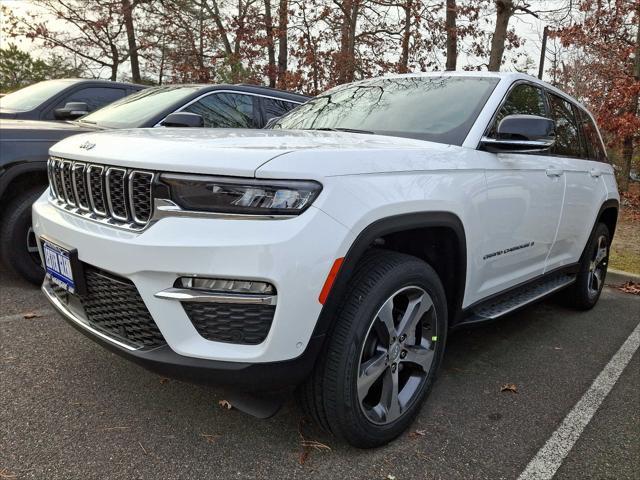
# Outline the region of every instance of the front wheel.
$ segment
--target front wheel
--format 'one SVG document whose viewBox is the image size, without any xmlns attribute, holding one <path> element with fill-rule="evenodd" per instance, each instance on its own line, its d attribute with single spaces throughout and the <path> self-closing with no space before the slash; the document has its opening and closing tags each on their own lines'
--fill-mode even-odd
<svg viewBox="0 0 640 480">
<path fill-rule="evenodd" d="M 447 322 L 447 312 L 444 290 L 437 274 L 428 264 L 415 257 L 388 251 L 375 251 L 365 257 L 358 267 L 328 342 L 324 357 L 320 359 L 312 376 L 299 392 L 303 407 L 318 423 L 356 447 L 369 448 L 384 445 L 402 433 L 412 422 L 435 379 L 445 349 Z"/>
</svg>

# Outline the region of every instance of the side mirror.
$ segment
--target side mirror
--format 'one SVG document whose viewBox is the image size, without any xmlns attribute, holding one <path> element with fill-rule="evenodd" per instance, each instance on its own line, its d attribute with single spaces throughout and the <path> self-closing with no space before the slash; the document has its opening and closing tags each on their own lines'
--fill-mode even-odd
<svg viewBox="0 0 640 480">
<path fill-rule="evenodd" d="M 526 115 L 516 114 L 504 117 L 500 122 L 496 130 L 496 138 L 483 137 L 481 141 L 481 145 L 485 150 L 496 153 L 527 153 L 543 151 L 552 147 L 555 142 L 555 122 L 548 118 L 532 115 Z"/>
<path fill-rule="evenodd" d="M 161 123 L 162 126 L 169 127 L 204 127 L 204 120 L 202 116 L 197 114 L 185 112 L 176 112 L 168 115 Z"/>
<path fill-rule="evenodd" d="M 63 108 L 59 108 L 54 111 L 54 117 L 59 120 L 67 120 L 76 119 L 85 115 L 89 113 L 89 109 L 88 105 L 84 102 L 67 102 Z"/>
</svg>

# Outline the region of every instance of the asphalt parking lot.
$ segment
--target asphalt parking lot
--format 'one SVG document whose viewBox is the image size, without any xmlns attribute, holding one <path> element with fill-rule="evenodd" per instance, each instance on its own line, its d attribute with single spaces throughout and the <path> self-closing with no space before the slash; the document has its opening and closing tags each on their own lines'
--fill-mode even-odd
<svg viewBox="0 0 640 480">
<path fill-rule="evenodd" d="M 495 323 L 456 332 L 449 339 L 448 350 L 439 380 L 410 432 L 385 448 L 369 451 L 354 450 L 304 422 L 293 400 L 270 420 L 257 420 L 238 411 L 222 409 L 218 403 L 225 396 L 217 389 L 163 379 L 106 351 L 70 327 L 49 309 L 39 291 L 0 269 L 0 479 L 173 479 L 234 478 L 411 479 L 515 479 L 521 474 L 616 353 L 640 324 L 640 298 L 607 287 L 596 309 L 586 313 L 573 312 L 549 300 Z M 556 472 L 557 479 L 640 479 L 640 351 L 636 351 Z M 306 439 L 322 443 L 331 449 L 312 450 L 301 464 L 301 431 Z M 518 393 L 500 391 L 503 384 L 515 384 Z"/>
</svg>

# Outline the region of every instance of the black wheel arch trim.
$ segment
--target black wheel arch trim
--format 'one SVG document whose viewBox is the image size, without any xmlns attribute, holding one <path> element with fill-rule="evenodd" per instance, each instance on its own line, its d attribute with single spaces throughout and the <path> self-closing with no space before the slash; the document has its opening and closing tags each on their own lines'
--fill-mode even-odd
<svg viewBox="0 0 640 480">
<path fill-rule="evenodd" d="M 10 163 L 1 167 L 0 172 L 0 200 L 2 199 L 4 194 L 12 181 L 23 174 L 37 172 L 42 172 L 46 173 L 46 159 L 42 160 L 32 161 L 27 160 L 17 161 Z M 46 184 L 42 186 L 46 189 Z"/>
<path fill-rule="evenodd" d="M 614 209 L 616 212 L 616 226 L 617 224 L 617 219 L 619 212 L 619 201 L 616 199 L 609 199 L 604 201 L 600 208 L 595 220 L 593 224 L 579 260 L 580 264 L 584 260 L 589 242 L 593 236 L 596 229 L 602 218 L 605 211 Z M 612 242 L 614 236 L 615 228 L 609 232 L 610 236 L 610 242 Z"/>
<path fill-rule="evenodd" d="M 467 247 L 465 230 L 462 222 L 456 214 L 445 211 L 436 211 L 432 212 L 419 212 L 403 214 L 387 217 L 374 221 L 362 230 L 351 245 L 345 257 L 326 301 L 322 309 L 312 336 L 326 335 L 330 330 L 335 320 L 343 297 L 348 287 L 348 283 L 354 271 L 357 264 L 376 239 L 389 234 L 421 228 L 438 227 L 450 228 L 455 234 L 458 240 L 459 270 L 456 274 L 456 300 L 455 311 L 449 313 L 450 323 L 455 323 L 459 318 L 461 312 L 466 282 L 467 258 Z"/>
</svg>

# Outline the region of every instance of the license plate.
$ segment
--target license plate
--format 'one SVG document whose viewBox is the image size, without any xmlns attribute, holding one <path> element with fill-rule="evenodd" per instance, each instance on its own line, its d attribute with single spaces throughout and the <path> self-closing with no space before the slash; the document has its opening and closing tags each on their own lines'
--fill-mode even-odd
<svg viewBox="0 0 640 480">
<path fill-rule="evenodd" d="M 71 293 L 76 293 L 77 287 L 73 272 L 72 263 L 71 252 L 68 250 L 43 239 L 42 242 L 46 272 L 47 276 L 50 280 Z"/>
</svg>

